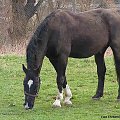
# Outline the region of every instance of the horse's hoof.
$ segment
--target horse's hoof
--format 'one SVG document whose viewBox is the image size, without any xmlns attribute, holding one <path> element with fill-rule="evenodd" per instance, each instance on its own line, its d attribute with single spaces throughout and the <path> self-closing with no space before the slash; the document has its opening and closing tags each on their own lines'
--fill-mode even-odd
<svg viewBox="0 0 120 120">
<path fill-rule="evenodd" d="M 72 103 L 69 99 L 68 101 L 64 101 L 64 104 L 68 106 L 71 106 L 72 104 Z"/>
<path fill-rule="evenodd" d="M 100 100 L 100 96 L 99 98 L 96 98 L 92 97 L 93 100 Z"/>
<path fill-rule="evenodd" d="M 120 102 L 120 99 L 117 99 L 118 102 Z"/>
<path fill-rule="evenodd" d="M 60 108 L 61 106 L 62 105 L 57 105 L 53 104 L 52 107 L 55 108 Z"/>
<path fill-rule="evenodd" d="M 53 103 L 52 107 L 54 108 L 58 108 L 61 107 L 60 101 L 58 100 L 57 100 Z"/>
<path fill-rule="evenodd" d="M 118 96 L 117 99 L 117 101 L 120 101 L 120 96 Z"/>
<path fill-rule="evenodd" d="M 120 97 L 117 97 L 117 101 L 120 102 Z"/>
<path fill-rule="evenodd" d="M 92 99 L 95 100 L 100 100 L 100 98 L 104 95 L 102 94 L 97 94 L 93 96 Z"/>
<path fill-rule="evenodd" d="M 95 100 L 100 100 L 101 97 L 95 96 L 93 96 L 92 99 Z"/>
</svg>

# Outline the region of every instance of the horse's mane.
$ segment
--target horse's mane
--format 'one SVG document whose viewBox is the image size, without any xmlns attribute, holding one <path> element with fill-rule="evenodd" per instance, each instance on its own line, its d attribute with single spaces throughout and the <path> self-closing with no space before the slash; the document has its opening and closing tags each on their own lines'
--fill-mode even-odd
<svg viewBox="0 0 120 120">
<path fill-rule="evenodd" d="M 39 48 L 39 44 L 43 43 L 41 42 L 45 40 L 46 34 L 44 33 L 47 33 L 48 29 L 48 22 L 55 14 L 55 12 L 53 12 L 45 18 L 37 28 L 32 37 L 29 43 L 28 43 L 26 51 L 27 61 L 28 64 L 32 62 L 33 66 L 34 65 L 34 61 L 38 58 L 35 57 L 37 57 Z M 29 66 L 31 66 L 30 64 Z"/>
</svg>

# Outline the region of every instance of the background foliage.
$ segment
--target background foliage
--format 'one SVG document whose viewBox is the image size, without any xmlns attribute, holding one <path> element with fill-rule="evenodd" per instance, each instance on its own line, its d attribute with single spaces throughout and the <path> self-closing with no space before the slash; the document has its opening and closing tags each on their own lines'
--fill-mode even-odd
<svg viewBox="0 0 120 120">
<path fill-rule="evenodd" d="M 48 14 L 57 9 L 68 9 L 75 12 L 79 13 L 79 12 L 102 7 L 107 8 L 119 7 L 120 0 L 0 0 L 0 53 L 8 53 L 17 51 L 17 53 L 24 53 L 24 49 L 30 38 L 36 28 Z"/>
</svg>

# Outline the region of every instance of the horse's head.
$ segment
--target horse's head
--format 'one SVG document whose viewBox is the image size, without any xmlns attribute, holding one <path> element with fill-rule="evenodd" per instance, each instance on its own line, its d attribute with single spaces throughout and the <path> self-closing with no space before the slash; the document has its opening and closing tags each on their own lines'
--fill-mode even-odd
<svg viewBox="0 0 120 120">
<path fill-rule="evenodd" d="M 34 70 L 30 70 L 28 69 L 23 65 L 22 65 L 24 73 L 25 71 L 25 76 L 23 84 L 24 86 L 25 101 L 24 105 L 25 109 L 32 109 L 34 105 L 35 97 L 37 97 L 39 91 L 40 85 L 39 70 L 39 68 Z"/>
</svg>

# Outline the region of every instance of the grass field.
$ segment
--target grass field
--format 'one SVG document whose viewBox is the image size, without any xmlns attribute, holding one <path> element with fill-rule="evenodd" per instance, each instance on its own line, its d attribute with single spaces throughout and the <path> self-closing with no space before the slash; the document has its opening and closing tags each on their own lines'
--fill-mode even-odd
<svg viewBox="0 0 120 120">
<path fill-rule="evenodd" d="M 97 101 L 92 100 L 91 98 L 95 93 L 97 85 L 97 81 L 96 66 L 93 58 L 78 60 L 80 59 L 69 59 L 69 63 L 67 69 L 67 80 L 72 91 L 73 96 L 72 100 L 73 106 L 69 107 L 62 105 L 62 107 L 60 108 L 52 108 L 52 104 L 57 93 L 56 80 L 56 74 L 53 68 L 47 59 L 48 58 L 45 58 L 41 73 L 41 77 L 42 81 L 41 89 L 39 93 L 39 97 L 37 99 L 36 97 L 35 105 L 33 110 L 25 110 L 23 107 L 24 100 L 23 87 L 23 83 L 24 73 L 22 72 L 21 65 L 23 63 L 25 63 L 25 57 L 12 56 L 11 55 L 7 56 L 1 56 L 0 59 L 0 120 L 103 120 L 107 119 L 102 117 L 113 117 L 117 116 L 120 117 L 120 103 L 116 101 L 118 85 L 117 86 L 116 76 L 115 72 L 113 59 L 112 56 L 106 57 L 106 61 L 107 69 L 105 85 L 104 96 L 101 100 Z M 113 118 L 109 118 L 110 120 Z"/>
</svg>

